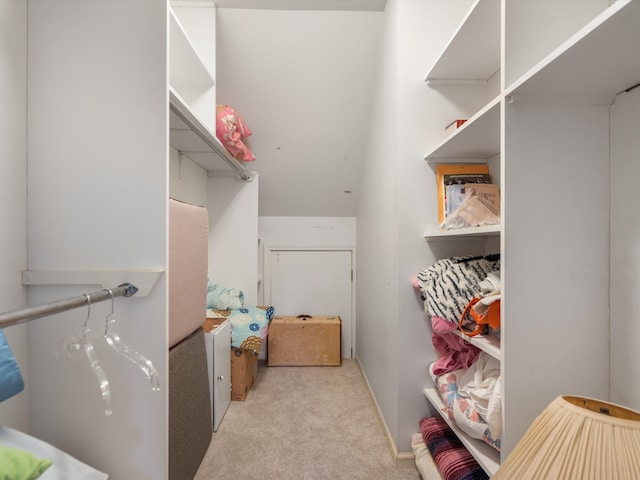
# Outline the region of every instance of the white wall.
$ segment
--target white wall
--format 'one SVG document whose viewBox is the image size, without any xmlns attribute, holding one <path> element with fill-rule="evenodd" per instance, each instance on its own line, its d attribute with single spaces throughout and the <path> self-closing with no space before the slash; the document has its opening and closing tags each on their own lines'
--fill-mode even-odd
<svg viewBox="0 0 640 480">
<path fill-rule="evenodd" d="M 357 355 L 381 413 L 387 429 L 393 441 L 398 444 L 398 341 L 398 258 L 399 254 L 398 225 L 398 191 L 397 174 L 399 131 L 397 106 L 398 2 L 387 2 L 385 13 L 385 30 L 380 46 L 380 70 L 374 77 L 377 81 L 367 147 L 366 167 L 362 174 L 357 222 L 358 253 L 357 262 L 358 281 L 357 290 L 357 338 Z"/>
<path fill-rule="evenodd" d="M 208 272 L 209 278 L 213 283 L 226 288 L 239 288 L 244 294 L 245 305 L 257 305 L 258 253 L 258 206 L 259 176 L 249 183 L 234 176 L 210 176 L 208 184 L 209 241 L 209 263 Z"/>
<path fill-rule="evenodd" d="M 262 216 L 258 218 L 258 233 L 260 241 L 259 256 L 259 278 L 261 278 L 264 266 L 264 247 L 284 247 L 299 248 L 303 247 L 324 248 L 356 248 L 356 219 L 352 217 L 284 217 Z M 263 295 L 263 285 L 260 281 L 258 296 L 261 303 L 265 302 Z"/>
<path fill-rule="evenodd" d="M 435 224 L 437 208 L 434 169 L 424 159 L 427 149 L 442 140 L 444 127 L 442 118 L 460 118 L 460 110 L 477 101 L 472 94 L 455 104 L 441 91 L 425 84 L 424 77 L 469 9 L 472 1 L 451 2 L 446 0 L 425 2 L 399 0 L 398 5 L 398 105 L 400 140 L 398 144 L 398 228 L 399 232 L 398 309 L 398 407 L 399 411 L 398 430 L 398 449 L 402 452 L 410 452 L 410 437 L 418 428 L 417 423 L 429 410 L 422 390 L 431 383 L 427 365 L 436 358 L 431 344 L 431 321 L 425 317 L 423 304 L 410 282 L 415 275 L 438 259 L 454 254 L 447 243 L 427 243 L 423 236 L 427 226 Z M 484 244 L 467 245 L 468 253 L 483 253 Z"/>
<path fill-rule="evenodd" d="M 179 155 L 176 149 L 170 148 L 170 166 L 169 173 L 170 177 L 169 186 L 170 197 L 190 204 L 207 207 L 207 201 L 208 179 L 207 172 L 201 167 L 195 163 L 185 155 Z"/>
<path fill-rule="evenodd" d="M 638 132 L 640 125 L 638 114 L 640 110 L 640 87 L 629 92 L 620 94 L 611 109 L 611 191 L 610 286 L 610 373 L 610 401 L 640 411 L 640 384 L 637 380 L 637 373 L 640 366 L 640 352 L 637 347 L 640 336 L 639 320 L 640 304 L 638 293 L 640 286 L 640 211 L 637 207 L 637 201 L 628 201 L 637 190 L 637 180 L 640 176 L 640 164 L 637 160 L 640 143 Z"/>
<path fill-rule="evenodd" d="M 347 247 L 352 248 L 356 246 L 356 219 L 352 217 L 282 217 L 262 216 L 258 218 L 259 230 L 259 235 L 262 245 L 277 247 Z"/>
<path fill-rule="evenodd" d="M 257 282 L 259 266 L 258 261 L 258 207 L 259 175 L 250 182 L 246 182 L 231 174 L 212 174 L 208 176 L 207 172 L 185 155 L 180 158 L 176 150 L 170 149 L 170 193 L 171 197 L 185 202 L 206 207 L 209 215 L 209 244 L 208 275 L 212 282 L 226 288 L 238 288 L 243 291 L 246 304 L 258 304 L 258 289 Z"/>
<path fill-rule="evenodd" d="M 166 271 L 167 257 L 168 142 L 167 35 L 167 10 L 165 2 L 143 1 L 82 2 L 62 0 L 29 2 L 28 213 L 28 266 L 29 270 L 118 271 L 155 268 Z M 147 379 L 138 368 L 96 341 L 96 351 L 110 382 L 114 413 L 106 417 L 97 380 L 81 350 L 67 362 L 59 353 L 65 338 L 80 332 L 88 310 L 79 309 L 29 322 L 30 406 L 31 433 L 109 474 L 111 480 L 155 480 L 167 477 L 167 376 L 167 283 L 163 273 L 149 296 L 115 299 L 119 334 L 123 341 L 146 355 L 154 363 L 161 380 L 161 392 L 153 392 Z M 90 284 L 61 286 L 29 286 L 29 303 L 35 305 L 100 289 L 100 274 Z M 90 328 L 100 331 L 110 307 L 106 301 L 91 308 Z"/>
<path fill-rule="evenodd" d="M 443 114 L 455 119 L 474 98 L 462 99 L 463 104 L 452 104 L 444 94 L 424 84 L 424 77 L 469 8 L 471 2 L 389 0 L 385 12 L 386 30 L 381 49 L 382 67 L 376 93 L 368 146 L 367 167 L 363 173 L 362 194 L 358 216 L 358 354 L 392 439 L 400 453 L 409 453 L 411 434 L 418 431 L 418 421 L 430 412 L 422 391 L 429 381 L 427 366 L 435 357 L 431 342 L 430 323 L 424 316 L 422 303 L 411 285 L 412 277 L 440 257 L 449 255 L 447 243 L 436 245 L 427 244 L 423 237 L 426 227 L 436 220 L 435 173 L 423 159 L 427 149 L 442 139 L 444 126 L 441 121 Z M 385 300 L 371 302 L 372 298 Z"/>
<path fill-rule="evenodd" d="M 363 157 L 375 64 L 378 56 L 379 33 L 383 15 L 379 12 L 312 10 L 283 10 L 218 8 L 218 58 L 217 102 L 232 105 L 253 133 L 247 140 L 257 159 L 249 167 L 261 172 L 260 216 L 309 216 L 313 217 L 354 216 L 360 172 L 364 168 Z"/>
<path fill-rule="evenodd" d="M 22 286 L 21 271 L 26 269 L 26 111 L 27 89 L 27 3 L 10 0 L 0 0 L 0 97 L 2 105 L 0 112 L 0 145 L 4 146 L 0 163 L 2 170 L 0 177 L 0 223 L 2 230 L 0 237 L 0 312 L 26 307 L 26 288 Z M 28 416 L 28 388 L 22 393 L 0 404 L 0 424 L 27 431 L 29 427 Z M 24 380 L 28 383 L 27 340 L 27 325 L 18 325 L 3 329 L 20 367 Z"/>
</svg>

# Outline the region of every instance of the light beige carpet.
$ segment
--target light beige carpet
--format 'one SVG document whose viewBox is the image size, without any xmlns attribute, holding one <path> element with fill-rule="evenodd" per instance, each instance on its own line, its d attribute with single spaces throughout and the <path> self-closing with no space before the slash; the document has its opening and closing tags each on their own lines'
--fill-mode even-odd
<svg viewBox="0 0 640 480">
<path fill-rule="evenodd" d="M 194 480 L 418 480 L 420 476 L 416 469 L 396 469 L 374 405 L 357 362 L 346 359 L 341 367 L 268 367 L 259 362 L 257 380 L 245 401 L 233 401 L 212 441 Z"/>
</svg>

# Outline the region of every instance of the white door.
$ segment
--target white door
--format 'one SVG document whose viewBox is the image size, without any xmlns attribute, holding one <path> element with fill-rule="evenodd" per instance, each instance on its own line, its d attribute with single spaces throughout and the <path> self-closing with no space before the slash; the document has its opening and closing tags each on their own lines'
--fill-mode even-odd
<svg viewBox="0 0 640 480">
<path fill-rule="evenodd" d="M 302 314 L 317 316 L 340 316 L 342 323 L 342 358 L 351 358 L 354 335 L 352 323 L 353 309 L 353 285 L 352 272 L 353 252 L 349 250 L 307 250 L 265 249 L 265 301 L 274 307 L 276 316 L 296 316 Z"/>
</svg>

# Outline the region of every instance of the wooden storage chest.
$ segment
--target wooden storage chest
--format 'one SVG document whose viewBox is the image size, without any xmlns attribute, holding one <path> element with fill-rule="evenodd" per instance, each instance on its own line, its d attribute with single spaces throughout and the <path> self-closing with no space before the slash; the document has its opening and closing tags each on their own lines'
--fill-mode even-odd
<svg viewBox="0 0 640 480">
<path fill-rule="evenodd" d="M 267 366 L 341 366 L 341 320 L 339 316 L 327 317 L 301 315 L 297 317 L 293 316 L 275 316 L 271 322 L 267 339 Z"/>
</svg>

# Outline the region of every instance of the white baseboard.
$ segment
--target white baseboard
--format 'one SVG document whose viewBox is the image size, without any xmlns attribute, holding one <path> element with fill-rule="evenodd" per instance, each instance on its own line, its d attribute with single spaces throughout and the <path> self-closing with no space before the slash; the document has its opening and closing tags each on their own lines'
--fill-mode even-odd
<svg viewBox="0 0 640 480">
<path fill-rule="evenodd" d="M 411 452 L 398 452 L 397 447 L 389 430 L 385 421 L 378 403 L 374 395 L 367 377 L 362 368 L 358 355 L 356 353 L 356 358 L 357 364 L 367 386 L 367 388 L 373 401 L 380 421 L 383 426 L 388 445 L 393 459 L 395 460 L 396 469 L 405 469 L 416 468 L 415 461 L 415 455 Z"/>
</svg>

